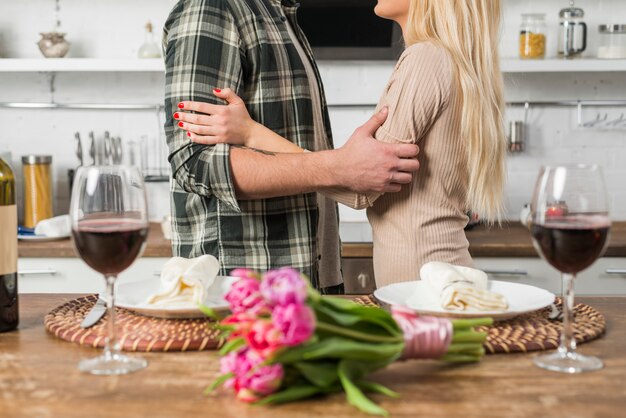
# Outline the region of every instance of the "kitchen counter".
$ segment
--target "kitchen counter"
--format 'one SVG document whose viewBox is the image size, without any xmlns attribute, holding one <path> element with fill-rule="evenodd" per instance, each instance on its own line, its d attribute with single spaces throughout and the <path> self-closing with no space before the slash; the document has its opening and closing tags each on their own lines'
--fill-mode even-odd
<svg viewBox="0 0 626 418">
<path fill-rule="evenodd" d="M 473 257 L 538 257 L 537 253 L 534 249 L 529 231 L 518 223 L 505 224 L 502 228 L 497 227 L 487 228 L 483 226 L 479 226 L 467 232 L 467 237 L 470 244 L 470 252 Z M 18 247 L 19 257 L 76 257 L 71 242 L 68 238 L 67 240 L 52 242 L 20 242 Z M 171 243 L 163 237 L 159 224 L 151 224 L 149 235 L 144 257 L 171 257 Z M 615 222 L 612 227 L 610 243 L 604 257 L 626 257 L 626 222 Z M 342 255 L 347 258 L 372 258 L 372 243 L 343 243 Z"/>
<path fill-rule="evenodd" d="M 76 367 L 79 360 L 97 355 L 100 351 L 61 341 L 46 333 L 43 324 L 44 315 L 52 309 L 78 295 L 21 295 L 21 325 L 18 331 L 0 335 L 0 415 L 10 417 L 178 417 L 184 416 L 278 418 L 332 417 L 337 418 L 367 417 L 345 403 L 345 397 L 341 395 L 276 407 L 253 407 L 236 401 L 230 392 L 220 391 L 205 397 L 202 390 L 218 375 L 219 367 L 216 352 L 174 353 L 155 353 L 144 355 L 150 363 L 147 369 L 130 375 L 113 377 L 93 376 L 80 373 Z M 607 366 L 600 371 L 579 375 L 566 375 L 545 371 L 533 366 L 531 360 L 533 354 L 515 354 L 488 356 L 478 365 L 452 366 L 433 361 L 414 361 L 396 364 L 373 375 L 374 380 L 400 392 L 400 400 L 373 396 L 394 417 L 493 417 L 504 418 L 573 417 L 582 418 L 622 416 L 626 403 L 626 298 L 580 298 L 606 314 L 609 332 L 602 339 L 580 346 L 583 353 L 600 356 Z"/>
</svg>

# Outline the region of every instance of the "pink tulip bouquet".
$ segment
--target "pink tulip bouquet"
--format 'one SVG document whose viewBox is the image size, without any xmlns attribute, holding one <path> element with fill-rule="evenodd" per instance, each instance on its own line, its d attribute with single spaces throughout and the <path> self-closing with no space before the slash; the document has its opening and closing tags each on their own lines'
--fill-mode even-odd
<svg viewBox="0 0 626 418">
<path fill-rule="evenodd" d="M 320 395 L 345 391 L 348 402 L 362 411 L 370 414 L 383 415 L 388 413 L 367 397 L 365 393 L 376 393 L 394 397 L 399 395 L 385 387 L 366 379 L 369 374 L 398 360 L 431 358 L 452 362 L 477 362 L 484 354 L 483 343 L 487 334 L 473 331 L 474 326 L 491 324 L 491 319 L 465 320 L 451 320 L 421 316 L 402 308 L 392 308 L 391 314 L 380 308 L 362 306 L 351 301 L 335 297 L 323 297 L 309 286 L 308 279 L 295 270 L 285 268 L 268 272 L 263 275 L 250 270 L 238 269 L 230 274 L 240 278 L 226 295 L 232 314 L 219 322 L 225 342 L 221 349 L 221 375 L 208 390 L 222 386 L 232 389 L 240 400 L 260 405 L 285 403 Z M 207 315 L 214 316 L 208 308 L 204 310 Z"/>
</svg>

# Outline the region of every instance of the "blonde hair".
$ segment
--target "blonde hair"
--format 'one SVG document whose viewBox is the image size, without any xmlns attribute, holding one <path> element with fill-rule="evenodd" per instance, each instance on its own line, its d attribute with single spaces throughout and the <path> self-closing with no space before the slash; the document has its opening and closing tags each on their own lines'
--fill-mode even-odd
<svg viewBox="0 0 626 418">
<path fill-rule="evenodd" d="M 485 220 L 500 222 L 503 210 L 503 192 L 506 175 L 505 161 L 506 157 L 506 141 L 503 122 L 504 99 L 503 94 L 503 84 L 498 54 L 501 10 L 500 0 L 411 0 L 408 19 L 404 34 L 407 46 L 421 41 L 433 41 L 448 50 L 454 64 L 463 103 L 461 133 L 467 140 L 467 166 L 469 179 L 468 196 L 468 206 Z"/>
</svg>

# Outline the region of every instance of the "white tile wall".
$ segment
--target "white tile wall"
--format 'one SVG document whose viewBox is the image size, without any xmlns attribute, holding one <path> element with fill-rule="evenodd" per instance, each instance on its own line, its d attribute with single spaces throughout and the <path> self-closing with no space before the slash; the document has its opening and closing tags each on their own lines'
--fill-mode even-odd
<svg viewBox="0 0 626 418">
<path fill-rule="evenodd" d="M 575 109 L 532 109 L 529 116 L 528 152 L 509 158 L 508 215 L 515 219 L 522 204 L 529 200 L 534 178 L 541 164 L 560 162 L 596 162 L 605 168 L 613 203 L 614 219 L 626 220 L 626 164 L 626 131 L 602 131 L 577 128 Z M 154 112 L 15 110 L 0 109 L 0 152 L 11 151 L 17 168 L 20 155 L 31 153 L 45 153 L 54 155 L 57 198 L 55 209 L 59 214 L 67 209 L 68 194 L 65 174 L 68 168 L 75 166 L 73 132 L 79 131 L 85 136 L 90 129 L 101 134 L 107 130 L 128 140 L 159 135 L 158 121 Z M 60 0 L 63 29 L 72 43 L 71 57 L 132 58 L 143 41 L 143 26 L 149 18 L 159 29 L 175 0 L 89 0 Z M 117 73 L 57 74 L 52 92 L 48 75 L 35 73 L 23 74 L 0 73 L 0 101 L 38 101 L 122 103 L 158 103 L 162 102 L 163 76 L 156 74 L 123 74 Z M 392 63 L 362 64 L 321 62 L 321 69 L 331 105 L 360 105 L 352 107 L 331 107 L 331 116 L 337 146 L 341 145 L 354 129 L 368 118 L 392 69 Z M 512 100 L 603 99 L 626 99 L 626 72 L 586 74 L 526 74 L 507 77 L 507 99 Z M 54 0 L 26 0 L 15 2 L 0 0 L 0 56 L 28 58 L 40 57 L 36 44 L 39 32 L 52 29 L 54 21 Z M 521 12 L 546 12 L 552 27 L 556 26 L 558 10 L 569 2 L 560 0 L 505 0 L 505 22 L 502 47 L 502 56 L 514 56 L 517 51 L 517 33 Z M 591 29 L 590 54 L 596 49 L 595 29 L 599 23 L 626 23 L 626 2 L 622 0 L 578 0 L 577 4 L 585 9 Z M 167 185 L 151 185 L 153 216 L 156 220 L 168 211 Z M 347 222 L 365 222 L 364 213 L 342 209 L 342 219 Z M 557 53 L 553 28 L 549 34 L 549 56 Z M 523 118 L 522 109 L 509 109 L 508 119 Z M 610 118 L 618 118 L 626 109 L 607 109 Z M 594 119 L 599 109 L 585 109 L 584 119 Z M 366 237 L 370 234 L 366 231 L 353 236 Z"/>
</svg>

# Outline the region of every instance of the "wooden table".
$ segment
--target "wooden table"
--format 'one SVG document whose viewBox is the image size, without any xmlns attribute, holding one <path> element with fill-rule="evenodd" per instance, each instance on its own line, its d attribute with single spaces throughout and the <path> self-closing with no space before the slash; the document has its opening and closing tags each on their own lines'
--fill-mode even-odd
<svg viewBox="0 0 626 418">
<path fill-rule="evenodd" d="M 222 392 L 207 397 L 201 393 L 219 372 L 216 352 L 155 354 L 145 355 L 150 363 L 148 368 L 135 374 L 112 377 L 93 376 L 80 373 L 77 368 L 78 360 L 98 355 L 98 351 L 61 341 L 47 334 L 43 326 L 43 317 L 48 311 L 77 295 L 24 295 L 20 297 L 21 323 L 19 331 L 0 335 L 0 417 L 185 417 L 290 418 L 319 417 L 355 418 L 365 416 L 346 404 L 342 395 L 271 408 L 252 407 L 236 401 L 230 393 Z M 395 417 L 463 417 L 533 418 L 554 417 L 599 417 L 614 418 L 626 415 L 626 298 L 580 298 L 605 313 L 608 321 L 608 333 L 603 339 L 582 346 L 581 352 L 601 356 L 607 366 L 601 371 L 578 375 L 565 375 L 541 370 L 533 366 L 530 355 L 504 355 L 488 356 L 480 364 L 456 367 L 432 361 L 398 363 L 374 375 L 375 380 L 397 390 L 401 395 L 400 399 L 375 398 Z"/>
</svg>

